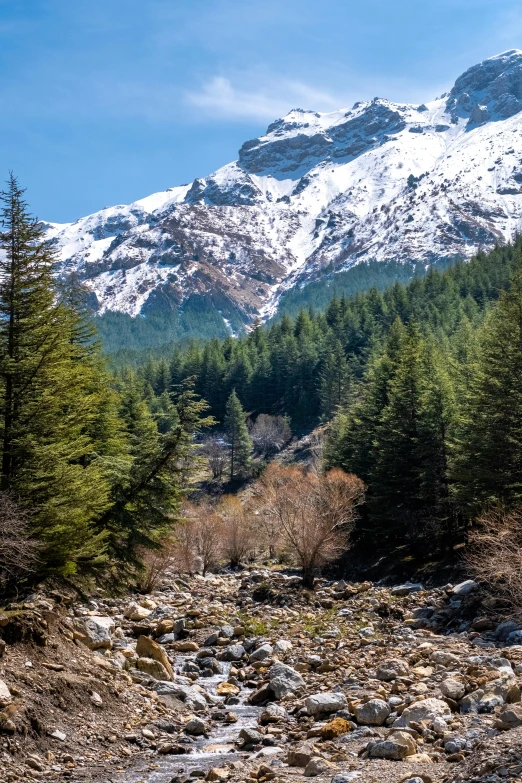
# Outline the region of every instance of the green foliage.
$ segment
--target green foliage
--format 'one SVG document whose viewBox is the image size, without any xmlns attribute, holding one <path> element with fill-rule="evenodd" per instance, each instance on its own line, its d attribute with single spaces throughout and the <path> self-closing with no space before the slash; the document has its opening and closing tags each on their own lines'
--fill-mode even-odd
<svg viewBox="0 0 522 783">
<path fill-rule="evenodd" d="M 92 322 L 88 317 L 81 289 L 74 280 L 57 283 L 53 253 L 45 241 L 42 226 L 29 213 L 16 180 L 12 175 L 3 196 L 0 272 L 0 489 L 14 497 L 30 519 L 32 536 L 38 541 L 42 571 L 68 576 L 80 570 L 140 568 L 139 548 L 157 546 L 160 537 L 174 522 L 193 461 L 194 435 L 201 426 L 208 426 L 212 421 L 201 417 L 206 405 L 195 397 L 188 379 L 178 392 L 170 384 L 171 368 L 165 365 L 149 373 L 156 387 L 125 372 L 119 380 L 119 394 L 105 367 Z"/>
<path fill-rule="evenodd" d="M 249 464 L 252 452 L 253 445 L 247 429 L 244 412 L 238 397 L 234 389 L 231 393 L 227 402 L 224 422 L 225 430 L 228 439 L 230 459 L 230 479 L 231 481 L 242 471 L 246 470 Z"/>
</svg>

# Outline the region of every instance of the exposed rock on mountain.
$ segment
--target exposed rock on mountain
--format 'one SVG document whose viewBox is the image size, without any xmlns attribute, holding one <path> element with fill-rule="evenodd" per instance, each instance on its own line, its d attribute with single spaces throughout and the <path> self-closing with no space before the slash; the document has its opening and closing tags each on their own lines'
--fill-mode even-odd
<svg viewBox="0 0 522 783">
<path fill-rule="evenodd" d="M 177 311 L 202 299 L 232 331 L 276 312 L 282 293 L 366 260 L 429 262 L 471 256 L 477 249 L 512 239 L 522 226 L 522 51 L 512 50 L 475 65 L 458 78 L 449 94 L 421 106 L 395 104 L 381 98 L 355 104 L 352 109 L 323 114 L 296 109 L 270 125 L 264 137 L 244 142 L 238 160 L 195 182 L 147 197 L 128 206 L 111 207 L 67 225 L 49 224 L 49 236 L 59 252 L 64 272 L 77 271 L 93 294 L 99 314 L 112 310 L 135 316 L 160 310 Z"/>
</svg>

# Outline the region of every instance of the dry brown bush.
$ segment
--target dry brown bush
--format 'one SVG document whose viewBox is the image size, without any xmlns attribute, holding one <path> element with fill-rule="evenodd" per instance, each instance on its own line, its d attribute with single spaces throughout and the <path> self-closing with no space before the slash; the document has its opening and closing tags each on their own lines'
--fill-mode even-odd
<svg viewBox="0 0 522 783">
<path fill-rule="evenodd" d="M 225 495 L 220 501 L 216 509 L 222 520 L 221 533 L 222 551 L 231 567 L 236 567 L 247 558 L 252 555 L 256 547 L 256 538 L 250 510 L 239 498 L 231 495 Z"/>
<path fill-rule="evenodd" d="M 21 509 L 12 496 L 8 493 L 2 492 L 0 496 L 0 582 L 3 586 L 14 585 L 16 581 L 27 576 L 35 571 L 38 561 L 39 544 L 31 538 L 30 529 L 30 518 L 28 513 Z"/>
<path fill-rule="evenodd" d="M 143 567 L 139 582 L 139 589 L 145 593 L 151 593 L 158 587 L 166 572 L 173 564 L 175 560 L 177 547 L 177 542 L 172 535 L 167 538 L 158 549 L 149 549 L 143 550 L 140 554 Z"/>
<path fill-rule="evenodd" d="M 293 560 L 302 568 L 304 585 L 313 588 L 314 571 L 320 566 L 335 559 L 348 548 L 350 533 L 355 523 L 357 506 L 363 501 L 365 489 L 363 482 L 355 476 L 335 468 L 324 475 L 318 475 L 297 467 L 284 467 L 272 462 L 257 483 L 256 495 L 260 502 L 260 512 L 271 517 L 278 529 Z"/>
<path fill-rule="evenodd" d="M 522 507 L 508 511 L 500 507 L 486 511 L 478 520 L 476 528 L 470 535 L 470 544 L 466 556 L 467 563 L 474 576 L 496 596 L 503 599 L 512 609 L 522 610 Z"/>
</svg>

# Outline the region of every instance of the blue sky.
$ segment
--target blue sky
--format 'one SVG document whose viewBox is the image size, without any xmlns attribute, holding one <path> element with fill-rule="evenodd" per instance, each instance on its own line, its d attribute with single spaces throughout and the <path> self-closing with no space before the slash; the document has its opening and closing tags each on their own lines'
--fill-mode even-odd
<svg viewBox="0 0 522 783">
<path fill-rule="evenodd" d="M 27 188 L 27 197 L 38 216 L 49 220 L 70 221 L 110 204 L 124 203 L 204 175 L 235 158 L 242 141 L 262 134 L 269 122 L 294 107 L 329 110 L 377 96 L 399 101 L 428 101 L 450 87 L 457 76 L 471 64 L 510 48 L 522 48 L 522 2 L 516 0 L 276 0 L 0 0 L 0 159 L 2 176 L 12 168 Z"/>
</svg>

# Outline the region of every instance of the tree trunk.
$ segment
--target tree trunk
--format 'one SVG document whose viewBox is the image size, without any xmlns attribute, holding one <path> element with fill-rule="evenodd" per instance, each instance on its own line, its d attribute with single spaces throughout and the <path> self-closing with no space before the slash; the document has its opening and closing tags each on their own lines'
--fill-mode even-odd
<svg viewBox="0 0 522 783">
<path fill-rule="evenodd" d="M 303 568 L 302 573 L 303 583 L 303 587 L 307 589 L 313 590 L 314 586 L 314 569 L 310 567 L 305 567 L 307 568 Z"/>
</svg>

